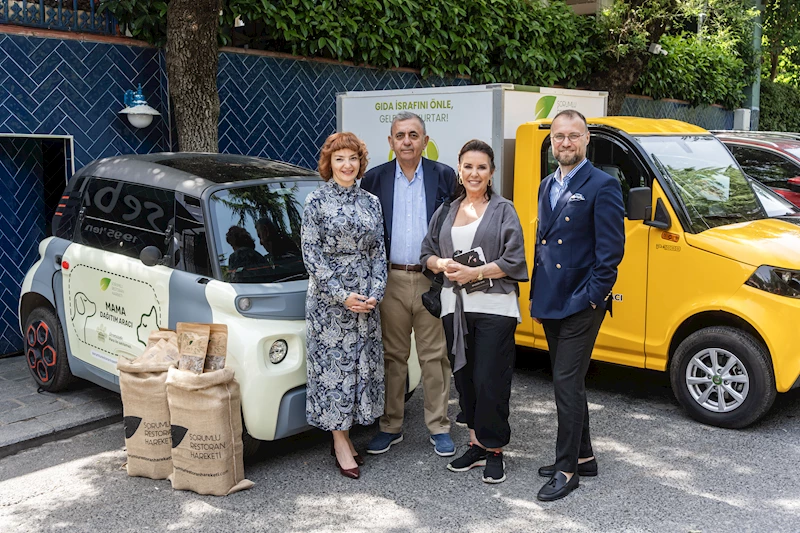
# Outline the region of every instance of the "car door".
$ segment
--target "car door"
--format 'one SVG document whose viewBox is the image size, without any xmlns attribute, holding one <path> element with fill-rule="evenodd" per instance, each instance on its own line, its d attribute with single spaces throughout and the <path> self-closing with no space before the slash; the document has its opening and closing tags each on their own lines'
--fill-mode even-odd
<svg viewBox="0 0 800 533">
<path fill-rule="evenodd" d="M 93 177 L 85 186 L 74 238 L 75 244 L 69 247 L 63 257 L 64 290 L 66 329 L 73 356 L 85 362 L 106 380 L 106 372 L 117 376 L 116 365 L 118 357 L 134 358 L 142 353 L 151 330 L 166 326 L 169 309 L 169 282 L 172 271 L 170 264 L 174 205 L 174 195 L 172 191 L 108 179 Z M 163 264 L 146 267 L 139 258 L 141 251 L 147 246 L 155 246 L 164 256 Z"/>
</svg>

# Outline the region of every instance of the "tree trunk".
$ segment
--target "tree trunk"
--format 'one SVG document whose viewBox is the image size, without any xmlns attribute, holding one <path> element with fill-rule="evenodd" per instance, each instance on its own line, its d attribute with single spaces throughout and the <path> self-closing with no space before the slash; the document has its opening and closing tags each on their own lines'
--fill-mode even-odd
<svg viewBox="0 0 800 533">
<path fill-rule="evenodd" d="M 170 96 L 173 102 L 173 113 L 177 130 L 178 146 L 181 151 L 206 152 L 218 152 L 218 122 L 220 106 L 216 80 L 218 67 L 218 46 L 217 39 L 221 0 L 173 0 L 168 3 L 167 24 L 166 62 Z"/>
<path fill-rule="evenodd" d="M 650 58 L 646 56 L 632 54 L 611 65 L 609 69 L 594 76 L 591 84 L 594 89 L 608 91 L 608 101 L 607 114 L 611 116 L 620 114 L 625 99 L 631 88 L 637 81 L 644 69 L 646 63 Z"/>
<path fill-rule="evenodd" d="M 771 64 L 769 80 L 774 82 L 775 78 L 776 78 L 779 65 L 780 52 L 773 51 L 770 52 L 770 60 Z"/>
</svg>

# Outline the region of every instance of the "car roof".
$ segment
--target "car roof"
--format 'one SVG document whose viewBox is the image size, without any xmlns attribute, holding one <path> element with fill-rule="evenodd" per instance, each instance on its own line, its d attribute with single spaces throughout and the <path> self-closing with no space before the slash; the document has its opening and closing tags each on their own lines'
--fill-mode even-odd
<svg viewBox="0 0 800 533">
<path fill-rule="evenodd" d="M 688 133 L 695 134 L 709 134 L 708 130 L 692 124 L 672 119 L 658 119 L 638 117 L 622 116 L 608 116 L 606 117 L 595 117 L 586 119 L 589 126 L 608 126 L 625 132 L 629 134 L 636 135 L 648 134 L 653 135 L 661 135 L 684 134 Z M 548 124 L 552 122 L 551 118 L 546 120 L 535 121 L 541 124 Z"/>
<path fill-rule="evenodd" d="M 96 160 L 85 167 L 78 174 L 111 179 L 168 189 L 192 195 L 199 196 L 208 188 L 216 185 L 263 179 L 279 179 L 299 177 L 320 178 L 317 173 L 308 169 L 290 164 L 264 158 L 230 154 L 177 152 L 175 153 L 161 153 L 125 155 Z"/>
</svg>

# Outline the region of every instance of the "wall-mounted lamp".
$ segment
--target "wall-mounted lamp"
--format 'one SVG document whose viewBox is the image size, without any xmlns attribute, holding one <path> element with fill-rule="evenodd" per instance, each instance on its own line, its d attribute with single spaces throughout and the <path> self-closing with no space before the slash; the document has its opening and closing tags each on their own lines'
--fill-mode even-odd
<svg viewBox="0 0 800 533">
<path fill-rule="evenodd" d="M 118 113 L 122 114 L 126 114 L 131 125 L 137 128 L 143 128 L 149 126 L 152 122 L 154 116 L 160 116 L 159 112 L 148 105 L 143 95 L 141 83 L 139 84 L 137 91 L 129 90 L 125 92 L 124 97 L 125 108 Z"/>
</svg>

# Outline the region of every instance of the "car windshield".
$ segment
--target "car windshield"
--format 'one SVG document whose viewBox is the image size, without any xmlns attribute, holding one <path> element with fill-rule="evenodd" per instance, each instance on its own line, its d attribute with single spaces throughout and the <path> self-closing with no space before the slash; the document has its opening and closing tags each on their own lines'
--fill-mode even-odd
<svg viewBox="0 0 800 533">
<path fill-rule="evenodd" d="M 320 185 L 320 180 L 296 180 L 289 179 L 265 184 L 252 185 L 221 190 L 211 195 L 210 204 L 214 236 L 222 277 L 225 281 L 239 283 L 268 283 L 304 279 L 308 278 L 304 265 L 300 247 L 300 233 L 303 208 L 306 196 Z"/>
<path fill-rule="evenodd" d="M 667 180 L 670 187 L 681 202 L 680 207 L 691 225 L 690 231 L 698 233 L 714 227 L 766 218 L 766 213 L 748 180 L 730 153 L 717 138 L 708 136 L 664 136 L 642 137 L 637 139 Z"/>
<path fill-rule="evenodd" d="M 755 180 L 750 180 L 759 200 L 770 218 L 786 216 L 800 216 L 800 210 L 796 206 L 768 187 Z"/>
</svg>

